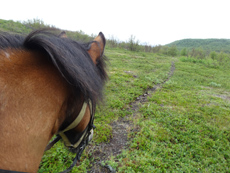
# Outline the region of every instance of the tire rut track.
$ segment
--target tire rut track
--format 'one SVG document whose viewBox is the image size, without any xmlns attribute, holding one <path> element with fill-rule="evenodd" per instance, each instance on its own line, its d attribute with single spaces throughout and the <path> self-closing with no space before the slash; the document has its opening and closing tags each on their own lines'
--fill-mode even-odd
<svg viewBox="0 0 230 173">
<path fill-rule="evenodd" d="M 109 165 L 105 166 L 103 166 L 100 162 L 108 160 L 111 155 L 115 156 L 119 154 L 121 154 L 122 150 L 127 148 L 128 146 L 128 142 L 127 135 L 132 127 L 134 125 L 125 117 L 121 118 L 119 118 L 119 120 L 110 124 L 112 127 L 112 134 L 113 138 L 111 139 L 109 143 L 101 143 L 100 145 L 96 146 L 91 145 L 89 148 L 90 148 L 88 152 L 92 152 L 92 157 L 96 158 L 92 164 L 91 170 L 87 172 L 89 173 L 98 173 L 103 172 L 107 173 L 112 172 L 116 172 Z M 157 84 L 152 88 L 147 89 L 144 93 L 145 94 L 141 95 L 134 101 L 129 104 L 129 108 L 127 110 L 132 112 L 134 117 L 139 113 L 140 104 L 147 102 L 147 97 L 152 95 L 156 90 L 162 88 L 165 83 L 173 76 L 175 69 L 175 63 L 171 61 L 171 68 L 168 74 L 168 77 L 162 83 L 158 84 Z M 138 131 L 138 129 L 132 129 L 132 131 Z"/>
<path fill-rule="evenodd" d="M 138 104 L 141 103 L 149 101 L 147 100 L 147 96 L 151 96 L 156 90 L 162 88 L 165 83 L 171 78 L 175 70 L 175 64 L 173 61 L 171 64 L 171 68 L 168 74 L 168 78 L 166 79 L 161 83 L 157 84 L 153 87 L 149 89 L 146 90 L 143 95 L 141 95 L 138 97 L 137 98 L 134 102 L 130 103 L 131 108 L 132 106 L 131 110 L 136 111 L 140 108 L 139 107 Z"/>
</svg>

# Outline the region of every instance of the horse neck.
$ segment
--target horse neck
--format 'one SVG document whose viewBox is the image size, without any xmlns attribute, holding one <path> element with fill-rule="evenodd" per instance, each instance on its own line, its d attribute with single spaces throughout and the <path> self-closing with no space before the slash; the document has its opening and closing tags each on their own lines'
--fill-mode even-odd
<svg viewBox="0 0 230 173">
<path fill-rule="evenodd" d="M 0 147 L 0 169 L 7 169 L 20 171 L 27 172 L 36 172 L 42 157 L 45 148 L 47 144 L 51 137 L 52 128 L 55 121 L 51 119 L 47 118 L 40 117 L 40 115 L 33 112 L 24 112 L 26 114 L 22 115 L 14 113 L 19 117 L 17 117 L 12 114 L 7 114 L 8 118 L 4 118 L 4 119 L 0 124 L 1 128 Z M 43 116 L 51 116 L 47 114 L 43 114 Z M 40 118 L 36 119 L 31 116 L 39 117 Z"/>
<path fill-rule="evenodd" d="M 70 94 L 66 83 L 55 68 L 41 58 L 39 54 L 27 52 L 15 52 L 13 53 L 7 53 L 8 58 L 0 57 L 0 129 L 1 133 L 0 138 L 0 169 L 12 170 L 26 172 L 36 172 L 38 168 L 44 151 L 47 144 L 62 122 L 65 113 L 67 96 Z"/>
</svg>

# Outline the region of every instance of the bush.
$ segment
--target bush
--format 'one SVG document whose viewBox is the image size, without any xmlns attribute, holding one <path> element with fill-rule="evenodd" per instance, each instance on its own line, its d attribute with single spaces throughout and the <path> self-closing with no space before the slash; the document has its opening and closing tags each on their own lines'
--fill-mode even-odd
<svg viewBox="0 0 230 173">
<path fill-rule="evenodd" d="M 44 28 L 47 27 L 45 28 L 49 27 L 52 28 L 50 27 L 54 27 L 55 26 L 47 25 L 45 24 L 43 20 L 39 19 L 31 19 L 33 20 L 28 20 L 23 22 L 23 24 L 32 28 L 33 29 L 37 29 Z"/>
<path fill-rule="evenodd" d="M 107 46 L 111 48 L 115 48 L 118 47 L 118 43 L 119 44 L 117 40 L 112 36 L 111 38 L 107 40 Z"/>
<path fill-rule="evenodd" d="M 190 56 L 198 59 L 204 59 L 206 55 L 202 48 L 200 47 L 201 48 L 196 49 L 198 48 L 193 48 L 190 54 Z"/>
<path fill-rule="evenodd" d="M 229 62 L 230 58 L 229 58 L 228 54 L 224 53 L 223 52 L 222 50 L 221 53 L 220 52 L 217 56 L 217 59 L 220 65 L 224 65 L 228 63 L 226 62 Z"/>
<path fill-rule="evenodd" d="M 129 50 L 134 51 L 139 51 L 140 50 L 139 41 L 137 41 L 139 40 L 135 41 L 135 36 L 131 35 L 131 36 L 128 42 L 128 46 Z"/>
<path fill-rule="evenodd" d="M 172 56 L 176 56 L 177 54 L 177 48 L 174 44 L 174 46 L 169 47 L 168 51 L 168 55 Z"/>
<path fill-rule="evenodd" d="M 187 56 L 188 54 L 186 47 L 185 49 L 184 47 L 181 51 L 181 56 Z"/>
<path fill-rule="evenodd" d="M 217 53 L 214 51 L 213 50 L 210 54 L 211 59 L 215 60 L 217 57 Z"/>
</svg>

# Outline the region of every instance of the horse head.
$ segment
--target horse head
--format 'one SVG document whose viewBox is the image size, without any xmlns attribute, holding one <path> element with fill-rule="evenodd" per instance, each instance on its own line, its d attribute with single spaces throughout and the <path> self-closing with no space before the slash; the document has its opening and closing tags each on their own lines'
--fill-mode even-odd
<svg viewBox="0 0 230 173">
<path fill-rule="evenodd" d="M 0 169 L 27 172 L 36 172 L 47 144 L 55 133 L 62 138 L 66 146 L 70 148 L 73 152 L 79 153 L 92 137 L 94 115 L 95 111 L 96 105 L 102 98 L 102 92 L 104 83 L 107 77 L 103 52 L 106 43 L 104 35 L 101 33 L 92 41 L 88 43 L 80 43 L 69 38 L 63 32 L 59 36 L 48 30 L 37 30 L 24 37 L 24 36 L 5 33 L 0 33 L 0 129 L 1 133 L 0 140 Z"/>
</svg>

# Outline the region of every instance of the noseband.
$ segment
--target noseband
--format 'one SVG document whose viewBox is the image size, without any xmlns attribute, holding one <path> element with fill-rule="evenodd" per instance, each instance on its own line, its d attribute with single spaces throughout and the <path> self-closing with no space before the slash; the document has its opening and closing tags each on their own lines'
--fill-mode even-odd
<svg viewBox="0 0 230 173">
<path fill-rule="evenodd" d="M 80 143 L 83 139 L 87 132 L 88 127 L 85 128 L 87 129 L 85 129 L 83 134 L 79 140 L 74 144 L 71 144 L 71 143 L 68 138 L 65 134 L 65 132 L 69 131 L 69 130 L 73 129 L 78 126 L 78 125 L 81 121 L 85 114 L 85 113 L 88 103 L 84 102 L 84 103 L 81 110 L 79 114 L 73 122 L 67 127 L 63 130 L 58 133 L 58 135 L 60 135 L 63 140 L 65 144 L 65 146 L 69 147 L 76 148 L 78 147 Z M 91 102 L 89 102 L 89 106 L 91 109 Z M 93 129 L 91 129 L 91 136 L 93 133 Z M 92 110 L 89 111 L 92 112 Z M 89 123 L 90 125 L 90 122 Z"/>
<path fill-rule="evenodd" d="M 81 110 L 79 114 L 73 122 L 67 127 L 63 130 L 59 132 L 54 140 L 48 144 L 45 150 L 45 151 L 48 150 L 57 142 L 62 138 L 64 142 L 65 146 L 66 146 L 75 151 L 77 154 L 73 161 L 73 162 L 69 168 L 62 172 L 60 173 L 66 173 L 70 171 L 74 166 L 80 158 L 81 155 L 85 148 L 92 139 L 93 137 L 93 130 L 95 127 L 93 123 L 94 119 L 94 113 L 92 109 L 92 104 L 90 100 L 89 103 L 85 102 L 84 103 Z M 78 126 L 85 114 L 85 113 L 87 106 L 88 104 L 90 108 L 90 120 L 88 125 L 80 138 L 76 143 L 72 144 L 68 138 L 65 134 L 65 132 L 66 132 L 73 129 Z"/>
</svg>

